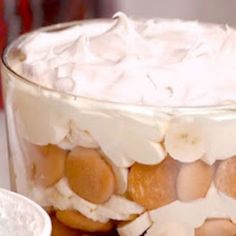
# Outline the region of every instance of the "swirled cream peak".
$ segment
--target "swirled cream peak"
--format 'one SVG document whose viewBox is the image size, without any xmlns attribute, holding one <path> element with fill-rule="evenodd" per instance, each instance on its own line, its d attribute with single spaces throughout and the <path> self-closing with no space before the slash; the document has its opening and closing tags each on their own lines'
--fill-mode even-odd
<svg viewBox="0 0 236 236">
<path fill-rule="evenodd" d="M 20 65 L 19 73 L 37 83 L 55 90 L 96 99 L 137 104 L 181 106 L 222 104 L 229 101 L 236 102 L 236 32 L 231 27 L 208 24 L 201 24 L 197 22 L 187 22 L 179 20 L 161 20 L 157 19 L 141 20 L 134 20 L 119 12 L 115 14 L 112 20 L 102 20 L 86 21 L 70 28 L 55 32 L 37 32 L 29 35 L 19 46 L 20 50 L 25 54 L 26 58 Z"/>
</svg>

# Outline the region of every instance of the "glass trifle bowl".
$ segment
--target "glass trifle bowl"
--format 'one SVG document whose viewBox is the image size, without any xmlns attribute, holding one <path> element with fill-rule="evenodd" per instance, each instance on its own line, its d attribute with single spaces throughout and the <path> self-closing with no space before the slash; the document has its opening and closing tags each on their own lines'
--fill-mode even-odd
<svg viewBox="0 0 236 236">
<path fill-rule="evenodd" d="M 67 23 L 40 29 L 20 37 L 7 48 L 3 56 L 2 73 L 10 155 L 12 188 L 35 201 L 47 210 L 51 217 L 53 225 L 53 235 L 85 235 L 160 236 L 177 235 L 186 236 L 236 235 L 236 126 L 235 51 L 236 41 L 235 31 L 229 27 L 176 20 L 162 20 L 158 19 L 142 20 L 129 19 L 122 13 L 117 13 L 113 20 L 95 20 Z"/>
</svg>

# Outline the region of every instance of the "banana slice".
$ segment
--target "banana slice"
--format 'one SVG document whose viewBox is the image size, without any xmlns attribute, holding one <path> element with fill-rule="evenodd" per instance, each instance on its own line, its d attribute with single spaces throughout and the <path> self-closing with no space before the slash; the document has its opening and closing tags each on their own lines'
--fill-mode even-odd
<svg viewBox="0 0 236 236">
<path fill-rule="evenodd" d="M 236 225 L 231 222 L 230 220 L 222 219 L 216 219 L 212 220 L 207 220 L 201 227 L 197 228 L 195 232 L 195 236 L 235 236 L 236 234 Z"/>
<path fill-rule="evenodd" d="M 178 201 L 176 201 L 168 205 L 164 206 L 160 208 L 149 211 L 149 213 L 151 220 L 161 226 L 169 223 L 172 222 L 183 224 L 187 224 L 190 227 L 196 228 L 203 224 L 207 216 L 208 211 L 208 207 L 204 200 L 200 199 L 185 203 Z"/>
<path fill-rule="evenodd" d="M 156 223 L 152 225 L 145 235 L 146 236 L 174 236 L 195 236 L 194 233 L 194 228 L 189 226 L 185 224 L 181 224 L 169 222 L 170 223 L 162 224 L 164 225 Z"/>
<path fill-rule="evenodd" d="M 72 203 L 72 209 L 74 209 L 78 211 L 88 218 L 98 222 L 105 223 L 109 221 L 109 219 L 107 216 L 103 216 L 103 215 L 97 213 L 96 208 L 97 210 L 98 205 L 91 203 L 82 198 L 78 196 L 74 196 L 70 198 L 70 199 Z"/>
<path fill-rule="evenodd" d="M 62 195 L 68 198 L 73 197 L 71 196 L 75 196 L 75 194 L 70 188 L 68 184 L 68 182 L 66 178 L 62 178 L 60 181 L 59 180 L 55 186 L 58 192 Z"/>
<path fill-rule="evenodd" d="M 180 169 L 177 179 L 177 190 L 178 198 L 182 201 L 191 201 L 196 199 L 205 197 L 211 184 L 214 172 L 214 168 L 209 166 L 202 161 L 199 160 L 192 163 L 187 164 L 183 164 Z"/>
<path fill-rule="evenodd" d="M 127 191 L 128 183 L 128 172 L 129 172 L 128 168 L 121 167 L 117 167 L 109 158 L 108 159 L 102 151 L 101 153 L 102 155 L 110 165 L 112 168 L 116 181 L 116 186 L 115 193 L 118 194 L 122 195 L 123 194 Z"/>
<path fill-rule="evenodd" d="M 62 210 L 71 209 L 72 207 L 72 203 L 70 199 L 62 195 L 58 192 L 56 188 L 49 188 L 51 189 L 46 189 L 46 194 L 48 201 L 52 207 L 53 206 L 56 209 Z"/>
<path fill-rule="evenodd" d="M 138 163 L 148 165 L 154 165 L 159 163 L 164 160 L 166 156 L 166 152 L 160 143 L 158 143 L 152 142 L 146 139 L 143 138 L 145 137 L 135 135 L 129 132 L 127 132 L 125 136 L 125 139 L 123 145 L 124 150 L 127 155 L 133 160 Z"/>
<path fill-rule="evenodd" d="M 126 221 L 130 220 L 133 216 L 128 214 L 123 213 L 119 213 L 112 210 L 101 205 L 97 208 L 96 212 L 99 216 L 100 222 L 101 220 L 100 218 L 105 217 L 109 217 L 107 218 L 112 219 L 120 221 Z"/>
<path fill-rule="evenodd" d="M 103 204 L 103 206 L 112 210 L 119 213 L 132 214 L 139 214 L 143 212 L 144 210 L 144 208 L 140 205 L 136 203 L 118 195 L 113 195 L 108 201 Z"/>
<path fill-rule="evenodd" d="M 206 153 L 208 145 L 205 135 L 204 131 L 201 124 L 197 118 L 191 117 L 179 117 L 172 120 L 169 125 L 165 138 L 164 144 L 167 151 L 174 159 L 184 162 L 192 162 L 197 160 L 201 158 Z"/>
<path fill-rule="evenodd" d="M 145 212 L 137 218 L 131 222 L 117 228 L 117 230 L 120 236 L 139 236 L 143 234 L 151 225 L 152 223 L 149 217 L 147 212 Z"/>
<path fill-rule="evenodd" d="M 118 195 L 113 195 L 108 201 L 103 204 L 98 206 L 96 210 L 96 213 L 104 217 L 107 217 L 111 219 L 118 220 L 129 220 L 132 215 L 134 215 L 142 213 L 144 210 L 144 208 L 138 204 L 125 198 Z"/>
<path fill-rule="evenodd" d="M 125 117 L 123 113 L 120 118 L 123 123 L 124 129 L 124 141 L 122 147 L 124 151 L 130 158 L 136 162 L 143 164 L 150 165 L 158 164 L 164 159 L 166 155 L 165 151 L 160 143 L 162 141 L 167 128 L 167 121 L 163 119 L 157 120 L 152 117 L 153 116 L 147 117 L 141 115 L 135 116 L 129 115 Z M 119 117 L 116 118 L 119 119 Z"/>
</svg>

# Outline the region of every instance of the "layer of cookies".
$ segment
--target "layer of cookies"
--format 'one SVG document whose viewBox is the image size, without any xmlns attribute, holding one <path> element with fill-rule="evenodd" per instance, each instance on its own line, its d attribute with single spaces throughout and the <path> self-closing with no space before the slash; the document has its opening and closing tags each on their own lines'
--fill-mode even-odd
<svg viewBox="0 0 236 236">
<path fill-rule="evenodd" d="M 31 192 L 31 198 L 54 212 L 58 220 L 69 227 L 90 232 L 100 232 L 100 227 L 104 226 L 107 231 L 117 228 L 120 235 L 142 235 L 145 231 L 147 235 L 158 235 L 157 233 L 165 231 L 166 235 L 177 227 L 181 227 L 185 230 L 189 229 L 188 233 L 183 235 L 194 235 L 194 230 L 202 226 L 207 219 L 212 218 L 222 219 L 226 218 L 236 222 L 236 207 L 234 182 L 236 157 L 218 162 L 211 166 L 200 160 L 190 163 L 180 163 L 169 156 L 159 164 L 153 165 L 146 165 L 135 163 L 124 172 L 124 168 L 115 167 L 99 149 L 77 147 L 70 151 L 64 150 L 54 145 L 38 146 L 27 144 L 28 155 L 32 155 L 32 168 L 30 172 Z M 78 222 L 81 217 L 93 222 L 100 225 L 92 231 L 88 228 L 81 228 L 80 224 L 73 221 L 78 215 Z"/>
</svg>

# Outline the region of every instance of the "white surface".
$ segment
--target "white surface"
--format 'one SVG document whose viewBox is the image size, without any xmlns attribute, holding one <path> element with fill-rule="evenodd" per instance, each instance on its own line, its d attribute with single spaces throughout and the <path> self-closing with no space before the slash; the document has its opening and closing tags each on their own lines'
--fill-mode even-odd
<svg viewBox="0 0 236 236">
<path fill-rule="evenodd" d="M 51 224 L 49 216 L 39 205 L 27 198 L 23 196 L 10 191 L 5 190 L 0 188 L 0 235 L 13 236 L 47 236 L 51 235 Z"/>
<path fill-rule="evenodd" d="M 118 0 L 117 8 L 125 12 L 130 15 L 148 17 L 180 18 L 205 21 L 219 23 L 226 23 L 231 25 L 236 26 L 236 19 L 235 15 L 236 9 L 236 0 L 229 0 L 225 1 L 221 0 L 176 0 L 164 0 L 166 1 L 158 0 L 145 0 L 147 1 L 139 0 Z"/>
<path fill-rule="evenodd" d="M 1 134 L 0 143 L 0 187 L 3 188 L 10 189 L 9 173 L 8 156 L 7 143 L 6 132 L 5 119 L 4 114 L 1 110 L 0 115 L 0 136 Z"/>
</svg>

